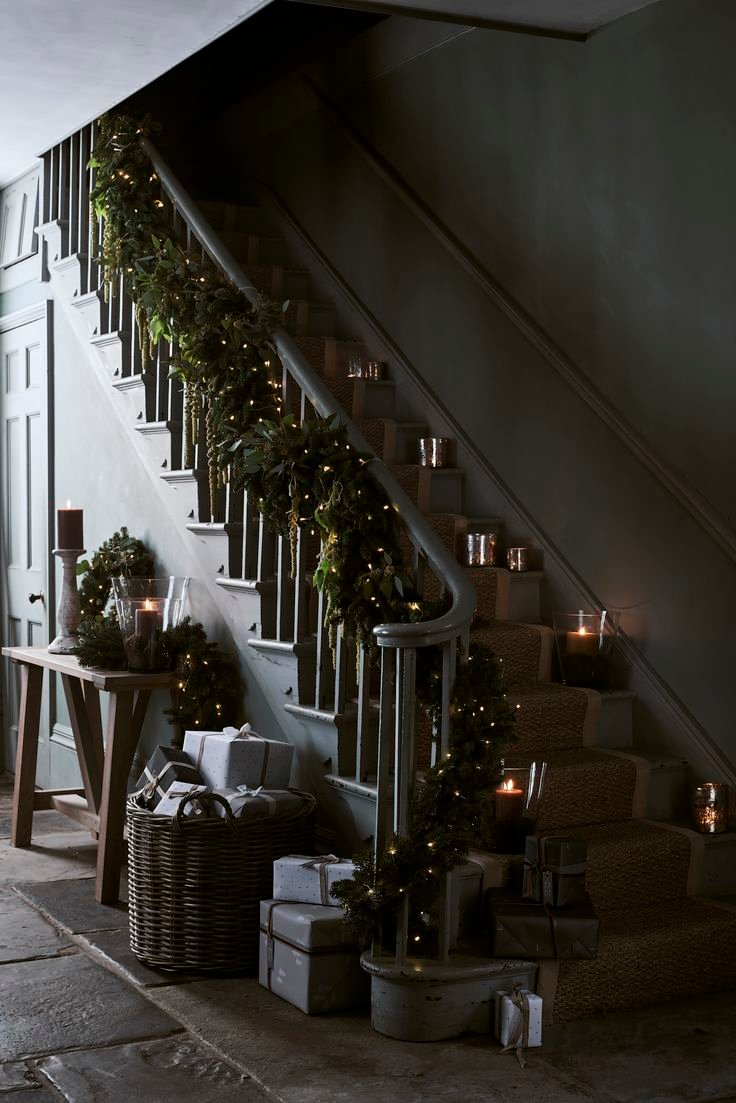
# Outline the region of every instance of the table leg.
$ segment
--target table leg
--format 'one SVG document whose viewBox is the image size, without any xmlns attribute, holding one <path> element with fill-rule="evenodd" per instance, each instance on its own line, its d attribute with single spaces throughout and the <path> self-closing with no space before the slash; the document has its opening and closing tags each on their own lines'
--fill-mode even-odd
<svg viewBox="0 0 736 1103">
<path fill-rule="evenodd" d="M 43 667 L 21 663 L 21 688 L 15 782 L 14 787 L 11 832 L 11 845 L 18 847 L 30 846 L 31 841 L 40 716 L 43 678 Z"/>
<path fill-rule="evenodd" d="M 62 674 L 61 679 L 69 712 L 79 765 L 88 805 L 91 811 L 99 813 L 103 771 L 103 747 L 99 695 L 99 690 L 71 674 Z"/>
<path fill-rule="evenodd" d="M 100 903 L 109 904 L 116 902 L 119 896 L 120 867 L 122 859 L 127 784 L 150 693 L 146 691 L 118 690 L 111 692 L 100 811 L 100 828 L 97 865 L 96 898 Z"/>
</svg>

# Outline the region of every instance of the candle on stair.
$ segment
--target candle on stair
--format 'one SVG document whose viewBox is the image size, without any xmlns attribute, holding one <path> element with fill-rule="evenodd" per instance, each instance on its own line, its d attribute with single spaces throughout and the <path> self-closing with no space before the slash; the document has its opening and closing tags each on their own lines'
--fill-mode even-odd
<svg viewBox="0 0 736 1103">
<path fill-rule="evenodd" d="M 57 509 L 57 546 L 58 550 L 70 549 L 82 550 L 84 546 L 83 531 L 83 510 L 71 508 L 71 501 L 67 500 L 66 508 Z"/>
<path fill-rule="evenodd" d="M 596 657 L 599 647 L 599 639 L 597 634 L 589 631 L 585 626 L 582 626 L 573 631 L 568 631 L 566 635 L 566 650 L 568 656 L 579 656 L 591 659 Z"/>
<path fill-rule="evenodd" d="M 523 818 L 524 808 L 524 790 L 517 785 L 513 777 L 507 777 L 495 791 L 496 848 L 501 852 L 510 853 L 516 853 L 523 847 L 525 835 Z"/>
</svg>

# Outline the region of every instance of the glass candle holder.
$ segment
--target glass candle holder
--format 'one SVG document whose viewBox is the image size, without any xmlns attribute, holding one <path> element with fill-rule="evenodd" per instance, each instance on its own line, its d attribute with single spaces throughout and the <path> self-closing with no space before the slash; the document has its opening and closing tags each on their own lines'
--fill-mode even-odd
<svg viewBox="0 0 736 1103">
<path fill-rule="evenodd" d="M 168 578 L 131 578 L 121 577 L 113 580 L 113 590 L 129 670 L 151 672 L 171 669 L 173 659 L 162 637 L 162 633 L 180 624 L 190 579 L 172 576 Z"/>
<path fill-rule="evenodd" d="M 573 614 L 553 613 L 553 625 L 563 684 L 601 688 L 607 684 L 609 665 L 618 627 L 618 616 L 605 610 L 596 614 L 585 614 L 582 610 Z"/>
<path fill-rule="evenodd" d="M 493 567 L 495 562 L 496 538 L 495 533 L 481 532 L 466 533 L 463 542 L 463 564 L 470 567 Z"/>
<path fill-rule="evenodd" d="M 512 547 L 507 549 L 506 558 L 509 571 L 523 572 L 528 570 L 529 560 L 529 552 L 527 548 L 523 547 Z"/>
<path fill-rule="evenodd" d="M 696 830 L 704 834 L 722 833 L 728 830 L 728 785 L 721 783 L 707 782 L 695 788 L 693 795 L 693 825 Z"/>
<path fill-rule="evenodd" d="M 494 794 L 494 817 L 495 821 L 494 844 L 497 852 L 511 854 L 524 853 L 526 835 L 534 833 L 541 798 L 543 792 L 547 766 L 546 762 L 534 761 L 527 765 L 517 765 L 503 764 L 502 769 L 502 778 Z"/>
<path fill-rule="evenodd" d="M 381 380 L 383 377 L 384 366 L 382 362 L 374 360 L 367 360 L 363 367 L 363 378 L 370 380 Z"/>
<path fill-rule="evenodd" d="M 449 465 L 449 453 L 450 439 L 441 437 L 419 438 L 419 462 L 422 467 L 442 468 Z"/>
<path fill-rule="evenodd" d="M 363 374 L 363 366 L 364 362 L 362 354 L 359 350 L 355 349 L 348 353 L 345 361 L 347 374 L 348 378 L 362 378 Z"/>
</svg>

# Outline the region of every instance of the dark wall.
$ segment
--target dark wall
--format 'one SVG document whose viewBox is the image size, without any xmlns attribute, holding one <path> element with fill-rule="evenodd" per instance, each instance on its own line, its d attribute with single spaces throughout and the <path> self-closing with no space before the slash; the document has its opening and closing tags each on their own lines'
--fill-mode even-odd
<svg viewBox="0 0 736 1103">
<path fill-rule="evenodd" d="M 355 130 L 352 134 L 321 106 L 300 78 L 280 82 L 235 105 L 223 118 L 219 140 L 246 189 L 248 175 L 269 181 L 337 270 L 384 327 L 466 435 L 529 512 L 548 551 L 545 568 L 580 577 L 605 607 L 623 609 L 623 626 L 642 658 L 649 687 L 669 686 L 688 712 L 731 756 L 736 756 L 728 688 L 735 657 L 730 611 L 736 606 L 735 564 L 673 494 L 522 336 L 361 151 L 356 132 L 555 341 L 586 379 L 647 443 L 654 457 L 691 483 L 706 505 L 734 520 L 736 442 L 731 427 L 736 385 L 732 364 L 736 253 L 733 35 L 736 12 L 730 0 L 669 0 L 614 24 L 584 45 L 398 19 L 386 21 L 333 50 L 309 72 Z"/>
</svg>

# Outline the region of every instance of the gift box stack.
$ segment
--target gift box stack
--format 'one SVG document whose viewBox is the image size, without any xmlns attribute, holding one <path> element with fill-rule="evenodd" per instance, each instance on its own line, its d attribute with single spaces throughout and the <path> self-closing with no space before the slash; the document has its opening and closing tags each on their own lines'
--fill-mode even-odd
<svg viewBox="0 0 736 1103">
<path fill-rule="evenodd" d="M 258 979 L 263 986 L 309 1015 L 339 1010 L 363 1004 L 369 999 L 370 980 L 360 965 L 360 952 L 344 919 L 345 912 L 331 892 L 336 881 L 353 878 L 353 862 L 328 854 L 317 856 L 291 855 L 274 861 L 274 897 L 261 903 L 261 935 Z"/>
<path fill-rule="evenodd" d="M 298 809 L 305 797 L 297 791 L 289 789 L 294 749 L 291 744 L 264 739 L 246 724 L 240 729 L 226 728 L 221 732 L 186 731 L 183 750 L 160 746 L 154 752 L 138 782 L 137 793 L 141 804 L 156 815 L 172 817 L 178 815 L 188 818 L 231 815 L 240 819 L 257 819 Z"/>
<path fill-rule="evenodd" d="M 489 923 L 494 957 L 525 957 L 535 959 L 583 959 L 596 957 L 598 938 L 598 920 L 585 888 L 585 877 L 587 854 L 585 841 L 563 834 L 535 834 L 526 837 L 522 892 L 521 899 L 504 894 L 489 894 Z"/>
</svg>

